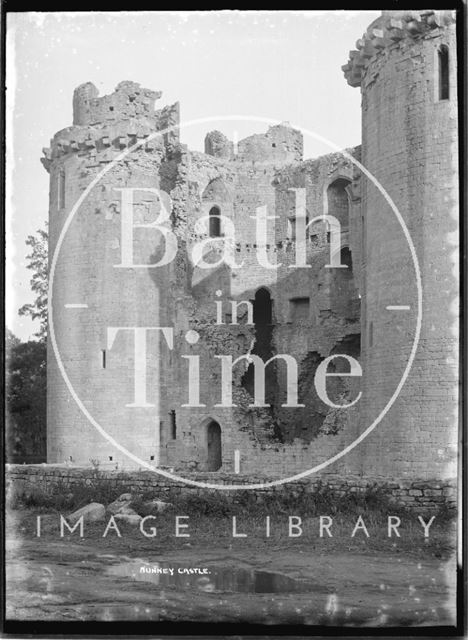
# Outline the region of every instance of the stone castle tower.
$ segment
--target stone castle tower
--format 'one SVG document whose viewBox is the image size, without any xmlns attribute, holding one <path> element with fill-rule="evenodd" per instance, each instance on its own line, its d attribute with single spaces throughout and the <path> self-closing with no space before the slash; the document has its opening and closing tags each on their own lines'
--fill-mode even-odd
<svg viewBox="0 0 468 640">
<path fill-rule="evenodd" d="M 454 16 L 449 12 L 424 11 L 384 12 L 357 43 L 344 70 L 347 82 L 362 91 L 362 164 L 379 180 L 393 200 L 406 224 L 416 251 L 422 282 L 422 320 L 420 338 L 411 372 L 398 398 L 378 428 L 363 443 L 359 454 L 363 471 L 390 475 L 393 467 L 401 475 L 425 476 L 456 472 L 457 430 L 458 346 L 458 155 L 456 37 Z M 362 180 L 362 211 L 364 218 L 364 274 L 362 320 L 364 386 L 363 423 L 369 424 L 372 416 L 387 402 L 408 359 L 417 316 L 417 291 L 411 255 L 407 249 L 402 231 L 395 226 L 395 216 L 372 182 Z M 409 305 L 409 311 L 387 311 L 386 306 Z"/>
<path fill-rule="evenodd" d="M 349 84 L 363 87 L 363 147 L 304 161 L 302 157 L 302 134 L 284 122 L 234 144 L 217 130 L 206 135 L 204 153 L 191 151 L 179 140 L 179 105 L 153 109 L 160 94 L 123 81 L 111 95 L 101 97 L 91 83 L 80 86 L 73 96 L 74 125 L 56 134 L 42 161 L 50 174 L 50 229 L 52 320 L 48 360 L 48 461 L 124 467 L 147 464 L 179 470 L 219 471 L 290 476 L 321 464 L 350 445 L 384 408 L 399 382 L 411 352 L 417 323 L 417 289 L 412 256 L 400 225 L 381 192 L 352 160 L 361 161 L 395 202 L 414 242 L 423 280 L 423 307 L 421 337 L 412 370 L 400 394 L 380 424 L 358 447 L 322 472 L 422 477 L 452 474 L 456 442 L 456 335 L 449 324 L 456 321 L 455 233 L 457 229 L 455 27 L 451 14 L 431 12 L 384 13 L 362 37 L 344 69 Z M 266 370 L 265 407 L 253 406 L 254 370 L 245 358 L 233 369 L 232 406 L 220 406 L 221 354 L 237 358 L 250 353 L 265 361 L 277 354 L 291 354 L 299 364 L 298 395 L 305 408 L 286 407 L 287 378 L 284 363 L 275 360 Z M 333 354 L 346 354 L 362 364 L 362 380 L 338 376 L 329 382 L 328 395 L 338 405 L 350 403 L 362 389 L 362 400 L 349 410 L 331 409 L 315 394 L 314 381 L 319 365 Z M 294 269 L 297 246 L 295 213 L 302 206 L 308 223 L 318 216 L 333 216 L 341 227 L 340 269 L 330 269 L 332 233 L 325 218 L 307 229 L 306 268 Z M 166 229 L 177 239 L 178 251 L 171 263 L 156 267 L 167 249 L 162 233 L 150 227 L 167 211 Z M 261 248 L 257 245 L 255 216 L 262 207 L 276 217 Z M 230 234 L 230 221 L 235 231 L 234 267 L 219 261 L 222 239 Z M 133 243 L 125 243 L 125 196 L 133 186 Z M 193 265 L 193 249 L 202 243 L 208 270 Z M 134 327 L 171 327 L 172 339 L 153 329 L 135 333 Z M 270 264 L 281 265 L 271 270 L 258 262 L 259 248 Z M 199 383 L 196 393 L 188 382 L 197 367 Z M 346 362 L 334 360 L 335 373 L 347 373 Z M 135 371 L 146 348 L 146 366 Z M 408 306 L 409 310 L 387 310 L 388 306 Z"/>
</svg>

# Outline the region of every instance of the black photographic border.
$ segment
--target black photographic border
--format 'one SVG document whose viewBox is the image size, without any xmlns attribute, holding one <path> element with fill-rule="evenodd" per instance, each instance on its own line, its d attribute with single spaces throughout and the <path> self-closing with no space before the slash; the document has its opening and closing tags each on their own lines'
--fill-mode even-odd
<svg viewBox="0 0 468 640">
<path fill-rule="evenodd" d="M 263 625 L 259 624 L 132 621 L 107 622 L 101 621 L 15 621 L 6 619 L 5 586 L 5 433 L 2 429 L 3 456 L 2 493 L 2 586 L 1 631 L 4 638 L 32 637 L 37 638 L 94 638 L 103 636 L 120 637 L 186 638 L 190 637 L 245 638 L 251 637 L 328 638 L 356 637 L 365 638 L 385 637 L 390 638 L 463 638 L 468 637 L 467 596 L 467 524 L 464 517 L 467 513 L 467 417 L 466 394 L 467 346 L 468 342 L 466 313 L 467 297 L 467 195 L 465 187 L 468 183 L 468 174 L 466 150 L 467 120 L 467 102 L 466 98 L 468 58 L 467 25 L 468 15 L 466 2 L 462 0 L 437 2 L 437 9 L 451 9 L 457 12 L 458 105 L 459 137 L 460 258 L 459 271 L 460 296 L 459 369 L 460 390 L 459 409 L 459 486 L 458 517 L 461 522 L 462 554 L 457 567 L 457 621 L 455 626 L 413 627 L 341 627 L 305 625 Z M 4 0 L 1 6 L 0 24 L 2 93 L 0 110 L 1 116 L 2 147 L 0 161 L 0 204 L 3 214 L 0 218 L 0 234 L 4 240 L 0 243 L 0 257 L 5 265 L 5 109 L 6 79 L 5 75 L 6 33 L 8 14 L 33 11 L 40 12 L 72 12 L 158 10 L 176 11 L 236 9 L 247 11 L 273 10 L 262 4 L 253 7 L 250 3 L 238 3 L 236 7 L 220 6 L 189 7 L 185 5 L 165 7 L 149 6 L 137 1 L 130 4 L 114 0 L 112 9 L 100 2 L 85 0 L 68 0 L 65 6 L 52 0 Z M 352 0 L 344 2 L 318 0 L 311 10 L 381 10 L 383 6 Z M 417 0 L 412 2 L 394 0 L 384 3 L 385 10 L 426 9 L 428 3 Z M 3 348 L 1 376 L 3 395 L 3 418 L 5 418 L 5 350 Z M 2 291 L 0 299 L 4 307 L 5 285 L 5 271 L 3 268 L 0 284 Z M 305 9 L 297 6 L 277 8 L 288 11 Z M 2 315 L 3 335 L 5 335 L 5 319 Z"/>
</svg>

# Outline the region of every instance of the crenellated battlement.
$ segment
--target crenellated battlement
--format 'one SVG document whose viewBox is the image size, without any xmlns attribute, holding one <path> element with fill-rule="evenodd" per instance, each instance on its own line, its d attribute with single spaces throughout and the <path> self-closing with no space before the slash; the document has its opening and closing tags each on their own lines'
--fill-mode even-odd
<svg viewBox="0 0 468 640">
<path fill-rule="evenodd" d="M 153 109 L 155 101 L 161 97 L 162 93 L 141 88 L 138 83 L 123 80 L 116 88 L 115 92 L 109 95 L 98 97 L 98 89 L 90 82 L 81 85 L 75 90 L 73 98 L 73 126 L 64 129 L 55 134 L 48 148 L 43 148 L 42 164 L 49 172 L 51 163 L 55 160 L 71 154 L 84 155 L 100 155 L 99 162 L 111 161 L 116 154 L 159 131 L 169 131 L 141 145 L 142 150 L 153 152 L 164 147 L 171 149 L 179 143 L 179 132 L 180 114 L 179 103 L 166 106 L 158 110 Z"/>
<path fill-rule="evenodd" d="M 178 102 L 155 111 L 154 105 L 163 92 L 144 89 L 136 82 L 124 81 L 119 83 L 113 93 L 100 97 L 98 89 L 90 82 L 81 85 L 75 89 L 73 97 L 73 125 L 58 132 L 52 139 L 49 147 L 43 148 L 44 156 L 41 161 L 46 170 L 50 172 L 51 163 L 58 159 L 62 159 L 72 154 L 95 156 L 99 155 L 98 162 L 108 162 L 126 148 L 131 147 L 158 131 L 165 132 L 160 137 L 153 138 L 139 147 L 145 151 L 152 152 L 165 149 L 170 152 L 179 144 L 180 107 Z M 236 151 L 232 141 L 219 131 L 208 132 L 205 139 L 205 154 L 218 159 L 264 164 L 280 165 L 303 160 L 303 134 L 285 122 L 268 128 L 265 133 L 252 135 L 239 141 Z"/>
<path fill-rule="evenodd" d="M 371 24 L 362 37 L 356 41 L 356 49 L 350 51 L 348 63 L 341 67 L 349 85 L 355 87 L 361 86 L 367 68 L 373 59 L 379 56 L 388 49 L 399 46 L 402 41 L 408 41 L 436 35 L 442 29 L 455 21 L 453 11 L 417 10 L 419 11 L 383 11 L 381 16 Z"/>
<path fill-rule="evenodd" d="M 99 154 L 100 162 L 111 161 L 119 153 L 145 139 L 155 132 L 154 128 L 147 125 L 140 125 L 130 122 L 120 122 L 107 127 L 69 127 L 58 132 L 51 141 L 51 146 L 42 149 L 44 155 L 40 160 L 48 172 L 52 162 L 58 159 L 62 159 L 73 154 L 81 156 L 86 155 L 92 156 Z M 141 144 L 138 149 L 152 153 L 156 151 L 164 152 L 164 136 L 160 135 Z"/>
</svg>

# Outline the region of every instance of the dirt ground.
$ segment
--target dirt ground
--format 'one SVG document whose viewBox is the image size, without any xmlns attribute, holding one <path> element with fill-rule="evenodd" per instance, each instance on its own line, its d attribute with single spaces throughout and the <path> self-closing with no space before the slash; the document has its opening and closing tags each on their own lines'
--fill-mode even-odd
<svg viewBox="0 0 468 640">
<path fill-rule="evenodd" d="M 41 538 L 36 537 L 36 513 L 14 511 L 7 516 L 7 619 L 59 621 L 88 620 L 137 620 L 215 622 L 245 622 L 261 624 L 290 624 L 370 626 L 455 625 L 455 585 L 456 567 L 453 547 L 436 543 L 426 544 L 398 543 L 382 539 L 377 543 L 364 538 L 359 541 L 343 535 L 341 539 L 289 538 L 279 533 L 268 541 L 257 529 L 245 538 L 233 539 L 227 531 L 221 532 L 221 521 L 205 531 L 201 527 L 189 538 L 175 538 L 169 531 L 169 518 L 165 518 L 155 539 L 143 538 L 129 525 L 122 529 L 122 536 L 110 535 L 102 537 L 104 525 L 89 525 L 82 539 L 76 533 L 60 538 L 56 515 L 42 514 Z"/>
</svg>

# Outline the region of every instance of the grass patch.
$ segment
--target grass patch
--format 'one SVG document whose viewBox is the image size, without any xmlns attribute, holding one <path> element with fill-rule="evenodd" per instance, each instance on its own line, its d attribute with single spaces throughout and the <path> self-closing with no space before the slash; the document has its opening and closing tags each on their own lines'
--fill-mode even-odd
<svg viewBox="0 0 468 640">
<path fill-rule="evenodd" d="M 110 553 L 134 556 L 162 554 L 172 551 L 183 553 L 188 550 L 202 553 L 213 549 L 260 554 L 299 552 L 304 553 L 344 553 L 369 554 L 447 559 L 453 551 L 455 544 L 454 525 L 437 516 L 430 529 L 430 537 L 425 539 L 423 528 L 413 513 L 401 518 L 400 537 L 388 537 L 387 518 L 383 514 L 369 513 L 362 515 L 369 537 L 361 530 L 351 537 L 359 514 L 332 516 L 331 537 L 326 534 L 320 537 L 320 517 L 302 516 L 291 509 L 290 516 L 300 516 L 301 535 L 296 537 L 289 536 L 289 515 L 270 512 L 269 536 L 266 535 L 266 516 L 258 514 L 253 515 L 240 508 L 236 513 L 236 531 L 246 535 L 240 538 L 233 536 L 232 516 L 219 516 L 196 514 L 190 515 L 179 508 L 173 513 L 166 512 L 145 523 L 144 527 L 147 532 L 154 526 L 157 532 L 155 537 L 145 537 L 138 526 L 119 522 L 120 538 L 113 529 L 103 538 L 108 521 L 85 523 L 83 539 L 77 531 L 70 533 L 65 529 L 63 539 L 60 535 L 60 517 L 58 513 L 45 512 L 42 508 L 11 512 L 6 521 L 12 537 L 46 547 L 51 545 L 92 547 L 96 553 Z M 176 537 L 176 515 L 189 516 L 182 521 L 189 526 L 182 531 L 190 537 Z M 41 538 L 36 537 L 37 515 L 41 515 Z"/>
<path fill-rule="evenodd" d="M 324 483 L 318 483 L 313 492 L 301 493 L 286 490 L 269 492 L 241 490 L 227 493 L 209 489 L 203 495 L 183 496 L 176 500 L 177 508 L 190 515 L 230 516 L 235 515 L 240 511 L 255 515 L 276 513 L 281 514 L 296 514 L 310 517 L 314 517 L 326 514 L 332 516 L 336 515 L 353 516 L 361 514 L 388 515 L 404 516 L 415 511 L 410 507 L 396 505 L 389 490 L 383 485 L 375 485 L 367 487 L 363 491 L 350 492 L 343 495 Z M 454 520 L 455 511 L 442 503 L 437 512 L 441 519 Z M 429 512 L 425 515 L 433 514 L 434 510 Z"/>
</svg>

